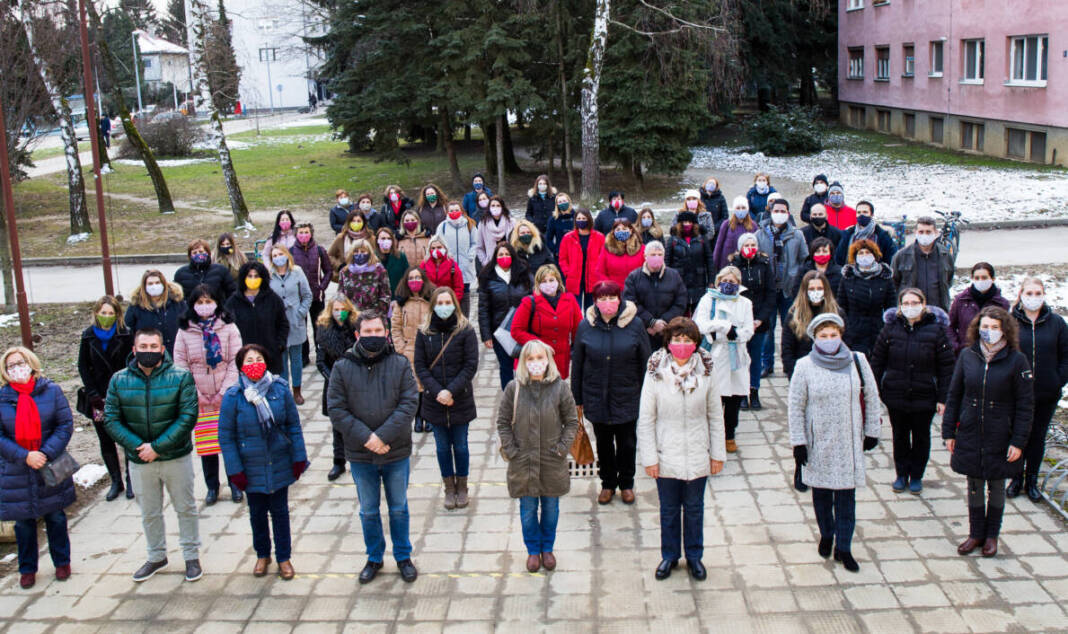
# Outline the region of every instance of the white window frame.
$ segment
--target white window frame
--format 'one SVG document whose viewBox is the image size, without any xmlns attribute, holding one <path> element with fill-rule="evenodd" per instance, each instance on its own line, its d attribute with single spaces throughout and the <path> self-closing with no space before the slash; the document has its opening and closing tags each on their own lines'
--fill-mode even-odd
<svg viewBox="0 0 1068 634">
<path fill-rule="evenodd" d="M 876 71 L 874 81 L 881 82 L 890 82 L 890 70 L 891 66 L 890 57 L 890 47 L 888 46 L 875 46 Z M 885 59 L 880 57 L 880 52 L 885 52 L 886 56 Z"/>
<path fill-rule="evenodd" d="M 278 47 L 265 47 L 259 49 L 259 62 L 278 62 Z"/>
<path fill-rule="evenodd" d="M 902 77 L 915 77 L 915 44 L 902 44 L 903 66 L 903 70 Z M 907 54 L 909 48 L 912 48 L 912 55 Z"/>
<path fill-rule="evenodd" d="M 962 41 L 962 61 L 961 84 L 969 84 L 980 85 L 984 83 L 985 67 L 985 39 L 966 39 Z M 974 48 L 973 66 L 969 67 L 970 48 Z"/>
<path fill-rule="evenodd" d="M 864 0 L 848 0 L 847 11 L 851 11 L 860 10 L 864 8 Z"/>
<path fill-rule="evenodd" d="M 929 52 L 929 77 L 943 77 L 945 64 L 945 41 L 942 40 L 930 41 Z M 937 71 L 935 68 L 935 54 L 936 48 L 940 57 Z"/>
<path fill-rule="evenodd" d="M 852 47 L 847 50 L 847 79 L 856 80 L 860 80 L 864 79 L 864 62 L 865 52 L 863 47 Z M 859 53 L 859 58 L 854 59 L 854 53 Z"/>
<path fill-rule="evenodd" d="M 1048 79 L 1041 76 L 1044 69 L 1048 75 L 1048 34 L 1032 34 L 1034 35 L 1010 36 L 1009 71 L 1009 79 L 1004 85 L 1009 86 L 1045 87 Z M 1034 80 L 1027 79 L 1027 49 L 1029 45 L 1037 47 L 1035 57 Z M 1017 75 L 1017 55 L 1023 56 L 1021 61 L 1022 75 Z M 1046 69 L 1042 68 L 1043 55 L 1046 55 Z"/>
</svg>

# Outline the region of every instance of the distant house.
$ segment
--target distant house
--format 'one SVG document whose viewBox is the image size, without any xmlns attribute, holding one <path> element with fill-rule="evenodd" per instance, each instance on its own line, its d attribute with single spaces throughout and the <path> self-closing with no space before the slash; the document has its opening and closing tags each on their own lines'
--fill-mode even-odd
<svg viewBox="0 0 1068 634">
<path fill-rule="evenodd" d="M 187 93 L 191 91 L 190 80 L 189 51 L 185 48 L 149 34 L 141 30 L 137 30 L 139 56 L 143 64 L 144 72 L 143 81 L 156 89 L 160 88 L 162 84 L 173 84 L 180 92 Z"/>
<path fill-rule="evenodd" d="M 875 130 L 947 148 L 1038 163 L 1068 165 L 1068 30 L 1068 1 L 1016 0 L 1009 2 L 976 2 L 972 0 L 943 0 L 935 3 L 900 0 L 843 0 L 839 2 L 838 77 L 841 122 L 850 127 Z"/>
</svg>

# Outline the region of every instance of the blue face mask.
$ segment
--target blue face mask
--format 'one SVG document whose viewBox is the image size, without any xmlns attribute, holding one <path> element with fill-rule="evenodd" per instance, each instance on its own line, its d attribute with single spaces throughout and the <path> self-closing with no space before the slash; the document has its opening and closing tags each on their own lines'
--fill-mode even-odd
<svg viewBox="0 0 1068 634">
<path fill-rule="evenodd" d="M 844 202 L 844 194 L 840 193 L 833 193 L 829 195 L 828 200 L 832 205 L 837 206 L 841 206 Z"/>
<path fill-rule="evenodd" d="M 719 291 L 725 295 L 733 295 L 737 293 L 739 289 L 739 285 L 735 283 L 731 282 L 724 281 L 719 284 Z"/>
<path fill-rule="evenodd" d="M 361 266 L 366 265 L 369 261 L 370 255 L 366 253 L 354 253 L 353 256 L 353 263 Z"/>
<path fill-rule="evenodd" d="M 209 254 L 201 252 L 192 254 L 191 260 L 194 263 L 200 264 L 208 262 L 210 258 Z"/>
<path fill-rule="evenodd" d="M 437 316 L 441 319 L 447 319 L 453 315 L 455 311 L 455 305 L 451 304 L 446 305 L 435 305 L 433 310 Z"/>
<path fill-rule="evenodd" d="M 272 263 L 277 267 L 282 267 L 288 264 L 288 259 L 285 255 L 280 255 L 272 258 Z"/>
<path fill-rule="evenodd" d="M 738 220 L 744 220 L 749 214 L 748 209 L 735 209 L 731 211 Z"/>
<path fill-rule="evenodd" d="M 618 230 L 613 233 L 616 240 L 623 242 L 627 241 L 631 235 L 630 231 L 624 230 Z"/>
<path fill-rule="evenodd" d="M 483 188 L 483 184 L 481 183 L 474 183 L 472 188 L 476 191 L 481 191 Z"/>
</svg>

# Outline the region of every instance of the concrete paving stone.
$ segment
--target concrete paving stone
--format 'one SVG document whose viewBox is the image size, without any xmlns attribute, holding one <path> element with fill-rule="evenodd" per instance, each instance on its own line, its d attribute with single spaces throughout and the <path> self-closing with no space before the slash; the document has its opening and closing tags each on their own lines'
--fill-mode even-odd
<svg viewBox="0 0 1068 634">
<path fill-rule="evenodd" d="M 270 596 L 262 599 L 250 617 L 251 621 L 279 622 L 284 621 L 296 621 L 300 616 L 305 606 L 305 599 L 301 597 L 280 597 Z"/>
<path fill-rule="evenodd" d="M 1055 603 L 1040 605 L 1014 606 L 1014 616 L 1016 621 L 1025 628 L 1032 631 L 1064 631 L 1068 622 L 1068 616 L 1063 608 Z"/>
<path fill-rule="evenodd" d="M 900 602 L 891 587 L 883 585 L 862 585 L 850 588 L 846 588 L 843 592 L 844 597 L 855 610 L 862 610 L 896 609 L 900 607 Z"/>
<path fill-rule="evenodd" d="M 941 588 L 949 598 L 952 604 L 957 607 L 973 606 L 981 606 L 997 600 L 997 596 L 993 589 L 988 583 L 981 581 L 960 581 L 956 582 L 942 583 Z"/>
<path fill-rule="evenodd" d="M 547 617 L 547 606 L 533 595 L 520 596 L 506 596 L 501 599 L 498 619 L 502 621 L 521 621 L 527 623 L 536 623 L 543 622 Z"/>
<path fill-rule="evenodd" d="M 129 597 L 121 601 L 116 610 L 111 615 L 113 619 L 122 620 L 151 620 L 163 608 L 166 603 L 166 599 L 159 597 Z M 30 618 L 29 614 L 23 614 L 24 618 Z"/>
<path fill-rule="evenodd" d="M 938 607 L 950 605 L 950 601 L 943 591 L 936 584 L 905 585 L 901 583 L 891 587 L 904 608 L 923 607 Z"/>
<path fill-rule="evenodd" d="M 942 581 L 961 580 L 972 580 L 978 577 L 976 570 L 968 559 L 955 556 L 951 558 L 933 558 L 929 557 L 924 560 L 928 568 L 934 576 L 936 578 Z"/>
<path fill-rule="evenodd" d="M 391 624 L 377 621 L 356 621 L 350 619 L 345 625 L 342 631 L 346 634 L 385 634 L 391 631 Z M 435 631 L 441 631 L 440 625 Z"/>
<path fill-rule="evenodd" d="M 166 620 L 200 620 L 205 613 L 208 607 L 208 603 L 201 597 L 185 596 L 178 596 L 171 599 L 157 611 L 155 618 Z"/>
<path fill-rule="evenodd" d="M 399 616 L 399 620 L 428 621 L 437 621 L 444 620 L 447 615 L 450 599 L 447 597 L 421 597 L 416 601 L 414 601 L 409 604 L 402 604 Z"/>
<path fill-rule="evenodd" d="M 777 565 L 740 565 L 736 567 L 736 573 L 740 576 L 747 587 L 760 588 L 778 588 L 788 586 L 784 569 Z"/>
<path fill-rule="evenodd" d="M 547 615 L 549 620 L 558 620 L 582 618 L 587 618 L 592 620 L 596 604 L 592 595 L 579 593 L 570 593 L 550 596 Z"/>
<path fill-rule="evenodd" d="M 752 618 L 751 623 L 752 631 L 759 634 L 799 634 L 809 632 L 805 625 L 805 618 L 800 616 L 781 614 L 775 615 L 760 615 Z"/>
<path fill-rule="evenodd" d="M 858 572 L 851 572 L 846 570 L 840 563 L 836 562 L 832 563 L 832 571 L 836 578 L 838 583 L 846 586 L 870 584 L 873 583 L 885 583 L 885 579 L 882 574 L 877 564 L 867 559 L 859 558 L 855 545 L 853 551 L 860 568 Z"/>
<path fill-rule="evenodd" d="M 751 613 L 758 614 L 777 613 L 781 612 L 792 613 L 799 609 L 798 602 L 793 591 L 780 589 L 774 590 L 747 589 L 745 593 L 747 604 Z"/>
<path fill-rule="evenodd" d="M 1038 582 L 1033 580 L 1018 579 L 1016 580 L 998 580 L 989 582 L 995 591 L 1011 605 L 1039 603 L 1047 603 L 1053 601 Z"/>
<path fill-rule="evenodd" d="M 834 586 L 827 586 L 823 587 L 794 588 L 794 596 L 801 611 L 840 612 L 846 610 L 846 600 L 841 589 Z"/>
<path fill-rule="evenodd" d="M 557 594 L 569 594 L 573 593 L 582 594 L 587 594 L 591 592 L 593 581 L 593 576 L 591 572 L 587 571 L 577 571 L 569 572 L 556 570 L 548 578 L 548 584 L 552 593 Z"/>
<path fill-rule="evenodd" d="M 635 619 L 644 619 L 647 615 L 646 603 L 642 598 L 629 594 L 600 594 L 596 596 L 598 614 L 604 617 Z"/>
<path fill-rule="evenodd" d="M 777 550 L 772 545 L 761 545 L 752 544 L 748 545 L 740 545 L 732 546 L 729 550 L 732 559 L 736 565 L 767 565 L 776 564 L 779 562 Z"/>
<path fill-rule="evenodd" d="M 1019 556 L 1022 560 L 1027 561 L 1029 558 L 1024 555 L 1047 554 L 1057 552 L 1056 548 L 1042 535 L 1031 532 L 1032 533 L 1018 534 L 1003 533 L 1000 537 L 999 552 L 1001 549 L 1001 545 L 1007 546 L 1013 555 Z"/>
<path fill-rule="evenodd" d="M 834 576 L 828 565 L 823 563 L 814 563 L 810 564 L 794 564 L 786 566 L 787 574 L 791 585 L 803 587 L 810 586 L 833 586 L 837 583 Z"/>
<path fill-rule="evenodd" d="M 1013 627 L 1014 623 L 1013 615 L 1008 610 L 994 609 L 962 608 L 960 612 L 962 618 L 973 632 L 1000 632 L 1005 631 Z"/>
<path fill-rule="evenodd" d="M 348 620 L 353 621 L 380 621 L 391 622 L 397 618 L 401 602 L 401 597 L 381 595 L 365 595 L 361 593 L 356 598 L 349 615 Z"/>
<path fill-rule="evenodd" d="M 750 527 L 726 526 L 725 528 L 727 539 L 727 543 L 732 545 L 741 544 L 764 544 L 769 542 L 769 527 L 760 526 Z"/>
<path fill-rule="evenodd" d="M 645 593 L 646 609 L 651 616 L 656 615 L 688 616 L 694 614 L 696 610 L 696 602 L 693 592 L 688 589 L 681 591 L 673 591 L 660 585 L 657 591 Z"/>
<path fill-rule="evenodd" d="M 805 510 L 795 503 L 791 505 L 786 505 L 763 507 L 760 509 L 763 519 L 770 523 L 784 523 L 794 526 L 807 520 Z"/>
<path fill-rule="evenodd" d="M 928 580 L 930 575 L 922 561 L 916 560 L 896 560 L 894 561 L 880 561 L 879 567 L 886 581 L 890 583 L 902 583 L 919 582 Z"/>
<path fill-rule="evenodd" d="M 341 631 L 344 625 L 343 621 L 325 622 L 302 623 L 293 628 L 292 632 L 295 634 L 336 634 Z"/>
<path fill-rule="evenodd" d="M 992 558 L 972 557 L 971 559 L 981 575 L 988 579 L 1014 579 L 1029 578 L 1030 576 L 1019 560 L 1015 558 L 1002 556 Z"/>
<path fill-rule="evenodd" d="M 909 540 L 873 540 L 865 545 L 880 562 L 891 560 L 909 560 L 916 559 L 916 554 L 910 545 Z"/>
<path fill-rule="evenodd" d="M 921 609 L 913 610 L 911 616 L 925 632 L 936 633 L 948 633 L 952 634 L 969 631 L 969 628 L 956 609 L 952 608 L 940 608 L 936 609 Z"/>
<path fill-rule="evenodd" d="M 300 616 L 300 621 L 341 621 L 348 617 L 351 610 L 351 600 L 347 597 L 311 597 L 306 602 Z M 427 600 L 423 600 L 416 603 L 422 603 Z"/>
<path fill-rule="evenodd" d="M 864 626 L 865 631 L 871 634 L 901 634 L 902 632 L 915 631 L 916 628 L 903 611 L 889 611 L 867 612 L 861 613 L 859 617 Z"/>
<path fill-rule="evenodd" d="M 223 594 L 210 603 L 205 618 L 218 621 L 238 621 L 243 622 L 248 620 L 257 608 L 259 601 L 256 597 L 241 597 Z"/>
<path fill-rule="evenodd" d="M 484 620 L 495 620 L 497 616 L 497 597 L 487 596 L 464 596 L 454 598 L 449 605 L 447 615 L 448 620 L 454 622 L 462 622 Z"/>
</svg>

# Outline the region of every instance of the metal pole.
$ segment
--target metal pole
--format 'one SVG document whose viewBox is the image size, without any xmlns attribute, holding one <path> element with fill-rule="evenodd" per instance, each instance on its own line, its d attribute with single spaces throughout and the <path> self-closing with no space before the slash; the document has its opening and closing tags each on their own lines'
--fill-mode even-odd
<svg viewBox="0 0 1068 634">
<path fill-rule="evenodd" d="M 273 116 L 274 112 L 273 87 L 271 76 L 270 65 L 271 57 L 273 50 L 269 46 L 264 49 L 264 55 L 266 62 L 266 68 L 268 83 L 268 93 L 271 113 Z"/>
<path fill-rule="evenodd" d="M 12 259 L 13 270 L 16 286 L 16 301 L 18 310 L 22 343 L 27 348 L 32 349 L 33 345 L 27 298 L 22 272 L 21 257 L 14 210 L 14 201 L 7 142 L 6 122 L 2 100 L 2 91 L 0 91 L 0 187 L 3 191 L 3 197 L 8 229 Z"/>
<path fill-rule="evenodd" d="M 142 97 L 141 88 L 141 82 L 139 74 L 138 49 L 137 36 L 136 29 L 131 35 L 132 40 L 133 60 L 137 90 L 138 104 L 138 108 L 139 116 L 143 111 Z M 79 0 L 80 4 L 83 0 Z"/>
<path fill-rule="evenodd" d="M 83 73 L 83 80 L 89 119 L 92 123 L 89 127 L 89 134 L 92 151 L 94 180 L 97 205 L 100 240 L 105 289 L 105 295 L 114 296 L 114 292 L 102 184 L 100 169 L 99 136 L 99 127 L 92 98 L 93 94 L 93 87 L 92 68 L 87 25 L 85 0 L 78 0 L 79 5 L 81 46 Z"/>
</svg>

